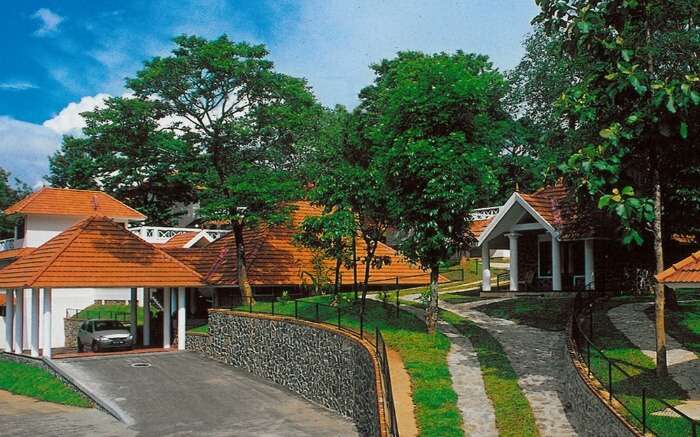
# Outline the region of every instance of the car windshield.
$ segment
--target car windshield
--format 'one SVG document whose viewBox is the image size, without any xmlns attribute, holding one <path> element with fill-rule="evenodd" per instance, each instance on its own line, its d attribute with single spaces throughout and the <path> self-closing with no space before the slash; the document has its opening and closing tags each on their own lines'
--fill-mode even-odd
<svg viewBox="0 0 700 437">
<path fill-rule="evenodd" d="M 106 321 L 94 321 L 94 327 L 95 331 L 119 330 L 126 329 L 124 325 L 121 322 L 113 320 L 108 320 Z"/>
</svg>

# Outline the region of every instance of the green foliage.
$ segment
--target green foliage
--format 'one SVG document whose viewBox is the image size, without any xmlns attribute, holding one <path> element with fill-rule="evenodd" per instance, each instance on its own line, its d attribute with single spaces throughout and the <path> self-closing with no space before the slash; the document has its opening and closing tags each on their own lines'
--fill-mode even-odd
<svg viewBox="0 0 700 437">
<path fill-rule="evenodd" d="M 576 152 L 562 168 L 577 185 L 595 197 L 610 196 L 600 205 L 621 220 L 624 243 L 641 243 L 650 222 L 667 219 L 671 226 L 665 227 L 666 238 L 672 233 L 697 233 L 697 220 L 688 219 L 688 213 L 700 217 L 700 208 L 687 200 L 700 198 L 696 183 L 690 182 L 689 174 L 696 177 L 699 164 L 698 143 L 700 139 L 694 126 L 700 118 L 700 63 L 696 54 L 700 51 L 700 5 L 697 0 L 652 0 L 644 2 L 623 0 L 601 2 L 592 0 L 537 0 L 542 12 L 536 19 L 552 37 L 561 40 L 561 54 L 577 67 L 578 80 L 568 86 L 558 102 L 559 109 L 575 121 L 574 127 L 589 143 Z M 652 217 L 648 208 L 656 185 L 660 185 L 665 199 L 673 203 L 664 207 L 664 216 Z M 616 202 L 614 190 L 626 185 L 634 187 L 634 194 Z"/>
<path fill-rule="evenodd" d="M 0 239 L 11 238 L 14 236 L 15 219 L 4 215 L 2 211 L 30 193 L 31 189 L 26 184 L 15 178 L 15 187 L 11 186 L 10 179 L 11 174 L 0 167 Z"/>
<path fill-rule="evenodd" d="M 0 358 L 0 389 L 24 396 L 28 396 L 39 400 L 80 407 L 91 407 L 90 402 L 53 375 L 47 371 L 39 367 L 26 364 L 17 363 L 9 360 Z"/>
<path fill-rule="evenodd" d="M 195 199 L 194 182 L 182 169 L 197 162 L 196 157 L 189 153 L 184 143 L 171 132 L 160 128 L 159 123 L 164 114 L 163 109 L 158 103 L 136 98 L 110 98 L 105 103 L 105 107 L 81 114 L 86 123 L 83 137 L 64 137 L 61 149 L 50 158 L 50 172 L 48 179 L 52 186 L 81 189 L 101 189 L 148 216 L 147 223 L 155 225 L 174 225 L 176 218 L 183 213 L 174 208 L 176 203 L 187 204 Z"/>
</svg>

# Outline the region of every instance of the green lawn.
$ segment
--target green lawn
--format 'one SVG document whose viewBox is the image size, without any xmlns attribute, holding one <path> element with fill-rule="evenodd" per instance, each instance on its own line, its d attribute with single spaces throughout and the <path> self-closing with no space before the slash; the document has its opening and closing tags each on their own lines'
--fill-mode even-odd
<svg viewBox="0 0 700 437">
<path fill-rule="evenodd" d="M 593 318 L 594 327 L 593 342 L 601 349 L 606 356 L 617 363 L 629 376 L 612 367 L 613 395 L 631 410 L 622 412 L 641 429 L 642 406 L 641 393 L 644 387 L 647 392 L 647 423 L 657 434 L 663 436 L 690 435 L 691 430 L 687 421 L 679 418 L 652 415 L 651 413 L 667 408 L 657 400 L 662 399 L 674 406 L 688 396 L 672 378 L 658 378 L 655 374 L 655 363 L 632 344 L 612 323 L 606 314 L 609 309 L 619 304 L 639 300 L 635 298 L 618 298 L 604 304 L 599 304 Z M 599 354 L 591 352 L 591 369 L 596 377 L 607 389 L 608 385 L 608 364 Z M 586 331 L 589 327 L 583 326 Z"/>
<path fill-rule="evenodd" d="M 700 300 L 691 300 L 693 301 L 679 302 L 678 310 L 670 310 L 667 306 L 666 311 L 666 326 L 667 334 L 672 336 L 682 344 L 685 348 L 696 353 L 700 358 Z M 645 311 L 650 320 L 655 321 L 655 308 L 651 306 L 645 310 Z M 679 300 L 683 297 L 679 295 Z"/>
<path fill-rule="evenodd" d="M 478 289 L 473 291 L 468 291 L 449 293 L 440 294 L 439 299 L 446 302 L 456 304 L 478 301 L 482 300 L 479 295 Z"/>
<path fill-rule="evenodd" d="M 45 401 L 74 406 L 83 407 L 89 407 L 92 405 L 88 401 L 73 390 L 53 375 L 41 368 L 31 365 L 18 363 L 6 359 L 0 358 L 0 389 L 8 391 L 16 394 L 30 397 Z"/>
<path fill-rule="evenodd" d="M 488 304 L 477 307 L 475 310 L 483 312 L 489 316 L 511 320 L 517 323 L 535 327 L 541 329 L 552 331 L 560 331 L 565 329 L 568 320 L 571 300 L 567 298 L 548 298 L 522 297 Z"/>
<path fill-rule="evenodd" d="M 531 407 L 517 382 L 517 376 L 505 352 L 499 342 L 487 331 L 467 319 L 449 311 L 441 310 L 441 318 L 451 324 L 470 340 L 477 354 L 485 387 L 486 393 L 493 403 L 496 420 L 496 424 L 500 436 L 538 436 L 539 434 Z"/>
<path fill-rule="evenodd" d="M 396 317 L 395 309 L 391 306 L 384 307 L 381 303 L 368 300 L 365 328 L 368 337 L 373 339 L 375 327 L 379 327 L 388 346 L 397 351 L 401 356 L 411 380 L 417 423 L 421 436 L 464 436 L 462 418 L 457 406 L 457 396 L 452 387 L 452 382 L 446 359 L 450 346 L 449 340 L 442 333 L 428 334 L 422 321 L 411 314 L 403 311 Z M 340 303 L 341 313 L 341 326 L 356 331 L 360 328 L 358 303 L 344 298 Z M 310 320 L 316 320 L 316 302 L 324 304 L 330 302 L 332 296 L 316 296 L 296 301 L 299 317 Z M 319 320 L 334 324 L 338 323 L 337 308 L 319 305 Z M 294 302 L 285 303 L 275 302 L 275 314 L 294 316 Z M 273 310 L 270 302 L 258 302 L 253 307 L 253 311 L 269 313 Z M 207 332 L 207 327 L 200 327 L 198 332 Z M 247 306 L 237 308 L 247 312 Z"/>
<path fill-rule="evenodd" d="M 130 306 L 125 304 L 93 304 L 80 311 L 75 317 L 81 319 L 114 319 L 125 322 L 129 322 L 130 318 Z M 137 306 L 137 324 L 142 326 L 144 318 L 144 308 L 141 306 Z M 152 307 L 151 312 L 154 317 L 157 313 L 157 310 Z"/>
</svg>

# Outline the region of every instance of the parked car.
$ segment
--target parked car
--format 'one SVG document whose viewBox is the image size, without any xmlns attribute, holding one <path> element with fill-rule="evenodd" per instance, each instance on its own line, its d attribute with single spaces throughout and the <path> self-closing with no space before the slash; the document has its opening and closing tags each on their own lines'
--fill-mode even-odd
<svg viewBox="0 0 700 437">
<path fill-rule="evenodd" d="M 86 346 L 90 348 L 92 352 L 98 352 L 104 349 L 109 349 L 124 348 L 129 349 L 133 348 L 134 340 L 128 328 L 122 322 L 115 320 L 87 320 L 80 325 L 77 343 L 79 352 L 83 352 Z"/>
</svg>

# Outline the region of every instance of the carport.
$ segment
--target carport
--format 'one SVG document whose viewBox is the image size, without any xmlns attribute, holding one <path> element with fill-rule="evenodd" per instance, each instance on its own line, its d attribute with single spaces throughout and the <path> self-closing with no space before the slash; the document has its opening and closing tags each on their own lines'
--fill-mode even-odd
<svg viewBox="0 0 700 437">
<path fill-rule="evenodd" d="M 52 293 L 60 293 L 61 289 L 69 288 L 73 289 L 88 288 L 96 289 L 131 288 L 130 313 L 132 335 L 136 338 L 137 288 L 144 288 L 144 346 L 149 344 L 150 313 L 148 309 L 151 289 L 164 289 L 163 348 L 170 348 L 171 304 L 171 293 L 177 292 L 177 326 L 178 350 L 185 350 L 186 310 L 186 287 L 201 287 L 204 283 L 201 275 L 164 251 L 134 235 L 121 224 L 116 223 L 107 217 L 93 216 L 78 223 L 47 242 L 28 255 L 0 270 L 0 289 L 6 289 L 6 352 L 23 353 L 24 327 L 24 300 L 29 299 L 28 309 L 32 314 L 29 334 L 30 355 L 51 358 L 51 348 L 46 346 L 51 340 L 51 309 Z"/>
</svg>

